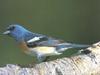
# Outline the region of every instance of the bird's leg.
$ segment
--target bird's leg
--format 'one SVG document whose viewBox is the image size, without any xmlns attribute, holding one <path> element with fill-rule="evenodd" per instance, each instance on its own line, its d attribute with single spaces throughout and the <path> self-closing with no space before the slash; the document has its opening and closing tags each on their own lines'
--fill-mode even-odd
<svg viewBox="0 0 100 75">
<path fill-rule="evenodd" d="M 51 57 L 47 56 L 43 61 L 44 62 L 49 61 L 47 60 Z"/>
</svg>

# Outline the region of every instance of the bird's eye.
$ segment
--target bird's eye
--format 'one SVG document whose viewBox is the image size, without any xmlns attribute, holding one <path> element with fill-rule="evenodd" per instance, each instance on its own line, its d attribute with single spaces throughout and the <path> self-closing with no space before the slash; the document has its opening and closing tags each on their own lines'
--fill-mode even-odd
<svg viewBox="0 0 100 75">
<path fill-rule="evenodd" d="M 15 26 L 11 26 L 6 29 L 11 31 L 15 29 Z"/>
</svg>

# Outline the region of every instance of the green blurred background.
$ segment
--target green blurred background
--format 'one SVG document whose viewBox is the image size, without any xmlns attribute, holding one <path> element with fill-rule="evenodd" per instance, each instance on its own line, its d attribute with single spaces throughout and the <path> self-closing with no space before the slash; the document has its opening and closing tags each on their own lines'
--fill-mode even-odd
<svg viewBox="0 0 100 75">
<path fill-rule="evenodd" d="M 99 33 L 100 29 L 100 1 L 98 0 L 0 0 L 0 32 L 2 33 L 9 24 L 20 24 L 34 32 L 40 33 L 55 37 L 63 39 L 66 41 L 75 42 L 73 43 L 91 44 L 100 41 L 100 37 Z M 34 58 L 23 53 L 22 53 L 21 49 L 16 46 L 17 45 L 14 39 L 13 39 L 9 37 L 0 35 L 0 65 L 3 65 L 8 63 L 13 64 L 28 64 L 32 62 L 33 62 Z M 68 55 L 73 53 L 73 51 L 70 51 L 63 54 Z"/>
</svg>

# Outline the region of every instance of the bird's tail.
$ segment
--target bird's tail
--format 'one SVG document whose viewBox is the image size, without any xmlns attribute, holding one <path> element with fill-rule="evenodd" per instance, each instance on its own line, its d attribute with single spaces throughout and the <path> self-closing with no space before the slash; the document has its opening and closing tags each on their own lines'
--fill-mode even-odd
<svg viewBox="0 0 100 75">
<path fill-rule="evenodd" d="M 64 43 L 60 44 L 56 47 L 59 53 L 60 52 L 61 52 L 71 48 L 86 48 L 90 46 L 90 45 L 78 44 L 67 43 Z"/>
</svg>

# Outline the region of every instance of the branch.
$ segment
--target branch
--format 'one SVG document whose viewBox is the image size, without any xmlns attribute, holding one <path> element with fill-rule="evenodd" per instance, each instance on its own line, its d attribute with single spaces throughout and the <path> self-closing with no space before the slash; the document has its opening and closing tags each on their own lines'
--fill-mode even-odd
<svg viewBox="0 0 100 75">
<path fill-rule="evenodd" d="M 0 70 L 0 75 L 100 75 L 100 42 L 99 42 L 95 44 L 94 44 L 90 47 L 86 49 L 85 49 L 82 51 L 88 50 L 91 52 L 87 54 L 82 54 L 75 56 L 74 56 L 67 58 L 68 57 L 64 58 L 55 60 L 47 62 L 45 62 L 38 64 L 34 65 L 34 67 L 30 68 L 32 67 L 28 68 L 29 67 L 24 68 L 20 67 L 21 66 L 11 64 L 7 64 L 5 67 L 1 67 Z"/>
</svg>

